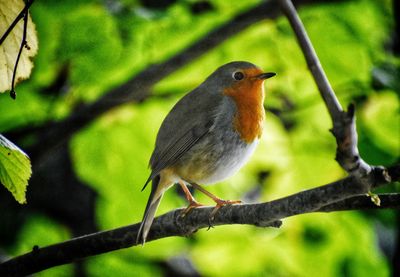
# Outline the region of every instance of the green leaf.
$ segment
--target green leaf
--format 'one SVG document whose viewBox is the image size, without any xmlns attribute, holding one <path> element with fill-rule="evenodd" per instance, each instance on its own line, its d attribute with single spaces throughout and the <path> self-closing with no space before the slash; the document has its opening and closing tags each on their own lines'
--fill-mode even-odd
<svg viewBox="0 0 400 277">
<path fill-rule="evenodd" d="M 0 181 L 13 195 L 16 200 L 21 204 L 26 203 L 26 199 L 25 195 L 27 184 L 32 172 L 31 167 L 31 163 L 29 158 L 23 151 L 10 141 L 0 134 Z"/>
</svg>

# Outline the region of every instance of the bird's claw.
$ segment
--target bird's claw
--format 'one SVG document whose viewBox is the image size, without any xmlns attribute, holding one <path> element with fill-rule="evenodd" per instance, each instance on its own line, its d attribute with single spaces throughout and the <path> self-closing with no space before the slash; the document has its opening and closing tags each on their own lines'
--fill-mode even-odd
<svg viewBox="0 0 400 277">
<path fill-rule="evenodd" d="M 196 201 L 190 201 L 189 205 L 181 212 L 180 217 L 184 218 L 192 209 L 199 207 L 205 206 L 205 205 L 200 203 Z"/>
<path fill-rule="evenodd" d="M 214 228 L 213 224 L 212 226 L 212 222 L 214 219 L 214 217 L 209 217 L 208 222 L 208 227 L 207 231 L 208 231 L 212 228 Z"/>
<path fill-rule="evenodd" d="M 215 199 L 213 200 L 217 203 L 210 215 L 209 218 L 209 226 L 208 230 L 211 228 L 213 228 L 212 221 L 214 221 L 215 217 L 216 213 L 217 215 L 218 210 L 224 206 L 236 204 L 240 204 L 244 203 L 240 200 L 229 200 Z"/>
</svg>

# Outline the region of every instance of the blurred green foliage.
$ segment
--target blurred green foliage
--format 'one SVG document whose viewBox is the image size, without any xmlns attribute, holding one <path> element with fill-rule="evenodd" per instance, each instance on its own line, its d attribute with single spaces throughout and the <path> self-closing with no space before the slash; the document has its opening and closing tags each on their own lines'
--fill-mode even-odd
<svg viewBox="0 0 400 277">
<path fill-rule="evenodd" d="M 149 173 L 147 166 L 153 147 L 157 130 L 166 114 L 181 96 L 199 84 L 218 66 L 233 60 L 248 60 L 269 71 L 276 71 L 279 75 L 266 83 L 267 95 L 265 104 L 268 110 L 279 109 L 280 115 L 268 111 L 264 136 L 251 162 L 231 179 L 208 189 L 227 200 L 240 198 L 257 186 L 261 187 L 260 201 L 270 200 L 333 181 L 346 175 L 334 161 L 335 141 L 329 130 L 331 122 L 286 19 L 282 17 L 275 21 L 263 20 L 228 40 L 156 85 L 153 97 L 140 104 L 128 104 L 112 110 L 73 137 L 70 147 L 76 174 L 97 192 L 97 221 L 102 230 L 114 228 L 140 221 L 149 194 L 140 190 Z M 15 103 L 2 94 L 0 101 L 0 131 L 65 117 L 80 103 L 93 101 L 113 87 L 118 86 L 151 64 L 167 59 L 233 16 L 259 2 L 213 0 L 211 11 L 194 15 L 189 8 L 193 1 L 181 0 L 163 10 L 152 10 L 141 7 L 139 1 L 35 1 L 31 11 L 39 36 L 39 50 L 32 77 L 17 88 L 18 98 Z M 326 214 L 309 214 L 287 219 L 279 230 L 261 229 L 249 226 L 226 226 L 200 231 L 191 238 L 169 238 L 149 243 L 142 247 L 113 252 L 86 260 L 89 276 L 153 276 L 163 274 L 159 262 L 178 256 L 189 257 L 201 274 L 207 276 L 366 276 L 389 276 L 389 263 L 377 245 L 378 235 L 374 223 L 380 220 L 394 229 L 394 211 L 383 211 L 370 215 L 360 212 L 346 212 Z M 390 1 L 360 0 L 329 4 L 317 4 L 299 9 L 301 16 L 329 78 L 343 106 L 356 101 L 361 156 L 370 163 L 389 165 L 400 159 L 399 93 L 390 88 L 376 89 L 372 86 L 372 69 L 385 61 L 399 69 L 400 61 L 385 50 L 385 44 L 389 41 L 393 22 Z M 37 244 L 42 246 L 68 239 L 70 233 L 60 224 L 38 214 L 25 224 L 16 244 L 6 251 L 11 255 L 23 254 Z M 158 215 L 186 204 L 172 188 L 164 197 Z M 69 68 L 64 91 L 50 89 L 63 67 Z M 68 276 L 72 273 L 69 265 L 42 272 L 38 276 Z M 269 171 L 269 176 L 260 183 L 258 176 L 261 171 Z M 197 195 L 200 202 L 212 203 L 201 195 Z"/>
</svg>

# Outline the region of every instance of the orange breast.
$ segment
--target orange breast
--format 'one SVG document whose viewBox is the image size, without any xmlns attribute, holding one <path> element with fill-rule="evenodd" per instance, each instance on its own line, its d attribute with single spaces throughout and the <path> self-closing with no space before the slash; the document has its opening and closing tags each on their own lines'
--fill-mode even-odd
<svg viewBox="0 0 400 277">
<path fill-rule="evenodd" d="M 235 102 L 237 109 L 234 119 L 234 127 L 239 133 L 241 137 L 245 142 L 250 143 L 261 136 L 263 128 L 263 124 L 265 116 L 264 107 L 263 108 L 264 95 L 263 80 L 252 78 L 245 78 L 245 79 L 237 83 L 233 86 L 224 90 L 224 94 L 231 97 Z"/>
</svg>

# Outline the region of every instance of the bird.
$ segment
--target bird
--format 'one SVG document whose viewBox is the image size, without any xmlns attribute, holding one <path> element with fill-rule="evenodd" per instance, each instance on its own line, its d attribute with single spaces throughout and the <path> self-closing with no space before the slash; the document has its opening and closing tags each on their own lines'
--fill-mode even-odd
<svg viewBox="0 0 400 277">
<path fill-rule="evenodd" d="M 175 184 L 180 185 L 189 203 L 188 207 L 184 211 L 184 215 L 192 209 L 203 205 L 196 201 L 187 187 L 189 185 L 211 198 L 216 204 L 211 216 L 222 206 L 241 203 L 241 200 L 224 200 L 209 192 L 200 185 L 213 184 L 228 178 L 238 171 L 249 159 L 256 147 L 262 134 L 265 116 L 264 105 L 264 81 L 276 75 L 272 72 L 264 72 L 257 66 L 247 61 L 234 61 L 221 66 L 214 71 L 204 82 L 181 98 L 166 116 L 162 123 L 157 135 L 154 149 L 149 162 L 151 172 L 141 191 L 152 181 L 151 190 L 140 227 L 137 236 L 137 243 L 145 244 L 158 207 L 165 191 Z"/>
</svg>

